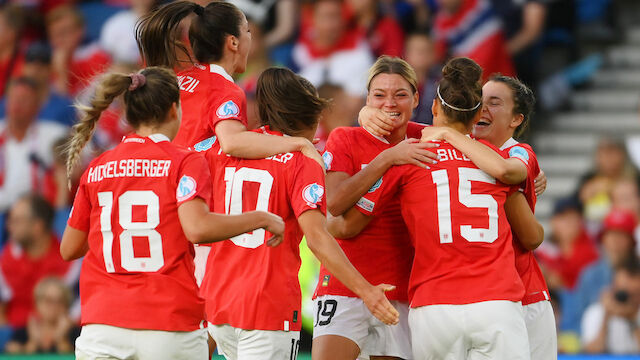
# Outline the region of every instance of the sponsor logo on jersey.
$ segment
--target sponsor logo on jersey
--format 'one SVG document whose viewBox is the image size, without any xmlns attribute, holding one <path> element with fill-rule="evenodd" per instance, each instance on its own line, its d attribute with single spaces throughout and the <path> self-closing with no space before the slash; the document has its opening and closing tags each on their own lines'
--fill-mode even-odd
<svg viewBox="0 0 640 360">
<path fill-rule="evenodd" d="M 526 163 L 528 163 L 529 157 L 529 155 L 525 149 L 521 147 L 517 146 L 512 148 L 509 151 L 509 157 L 513 157 L 518 158 L 522 160 Z"/>
<path fill-rule="evenodd" d="M 223 119 L 233 117 L 238 115 L 239 113 L 239 107 L 231 100 L 230 100 L 220 105 L 216 111 L 216 116 L 217 114 L 218 118 Z"/>
<path fill-rule="evenodd" d="M 382 178 L 379 178 L 368 191 L 368 193 L 371 193 L 379 189 L 382 184 L 383 180 Z"/>
<path fill-rule="evenodd" d="M 372 201 L 363 197 L 361 197 L 355 205 L 366 211 L 372 213 L 374 209 L 375 204 L 376 203 Z"/>
<path fill-rule="evenodd" d="M 195 180 L 191 177 L 187 175 L 183 175 L 179 182 L 177 187 L 176 194 L 177 201 L 183 201 L 188 199 L 193 196 L 196 192 L 197 185 Z"/>
<path fill-rule="evenodd" d="M 200 152 L 205 151 L 209 149 L 214 145 L 216 140 L 216 136 L 212 136 L 212 137 L 205 139 L 194 145 L 194 150 L 198 152 Z"/>
<path fill-rule="evenodd" d="M 322 284 L 323 287 L 327 287 L 329 285 L 330 275 L 324 275 L 323 279 Z"/>
<path fill-rule="evenodd" d="M 331 169 L 331 165 L 333 160 L 333 156 L 331 152 L 327 151 L 325 151 L 322 156 L 326 171 Z"/>
<path fill-rule="evenodd" d="M 321 200 L 324 193 L 324 187 L 316 183 L 308 185 L 304 188 L 302 192 L 302 196 L 307 205 L 315 209 L 317 205 Z"/>
</svg>

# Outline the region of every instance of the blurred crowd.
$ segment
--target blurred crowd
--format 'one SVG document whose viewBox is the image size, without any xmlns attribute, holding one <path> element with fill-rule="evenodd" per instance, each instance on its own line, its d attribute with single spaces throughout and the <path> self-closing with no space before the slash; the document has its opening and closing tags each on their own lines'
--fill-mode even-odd
<svg viewBox="0 0 640 360">
<path fill-rule="evenodd" d="M 77 0 L 0 0 L 0 348 L 9 353 L 71 352 L 78 327 L 77 285 L 80 262 L 66 263 L 60 258 L 58 241 L 65 226 L 81 169 L 67 179 L 63 145 L 79 115 L 72 104 L 86 102 L 93 95 L 95 80 L 106 71 L 130 73 L 142 66 L 134 35 L 136 20 L 163 2 L 152 0 L 104 0 L 96 3 Z M 353 125 L 366 96 L 366 72 L 380 54 L 404 57 L 415 69 L 419 79 L 420 102 L 413 121 L 431 123 L 431 104 L 442 65 L 449 56 L 469 56 L 484 68 L 486 77 L 494 73 L 517 76 L 534 88 L 553 89 L 575 85 L 587 75 L 576 56 L 547 70 L 539 65 L 546 48 L 559 47 L 571 53 L 577 45 L 576 27 L 588 22 L 608 27 L 611 0 L 234 0 L 249 19 L 253 43 L 246 72 L 236 79 L 247 95 L 250 124 L 258 124 L 254 95 L 257 78 L 266 67 L 277 65 L 290 67 L 311 81 L 332 104 L 322 118 L 319 138 L 324 139 L 336 127 Z M 558 202 L 551 223 L 550 243 L 538 252 L 554 297 L 564 351 L 615 352 L 639 352 L 640 292 L 636 216 L 640 214 L 640 202 L 636 171 L 627 161 L 624 147 L 612 140 L 603 141 L 598 148 L 594 170 L 584 178 L 576 195 Z M 99 153 L 116 145 L 127 131 L 120 104 L 116 101 L 102 116 L 91 145 L 84 155 L 85 164 Z M 541 105 L 556 106 L 556 96 Z"/>
</svg>

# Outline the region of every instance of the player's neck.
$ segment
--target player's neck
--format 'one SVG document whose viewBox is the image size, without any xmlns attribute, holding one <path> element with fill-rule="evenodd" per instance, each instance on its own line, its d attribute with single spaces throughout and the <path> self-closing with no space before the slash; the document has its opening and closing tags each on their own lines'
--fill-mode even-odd
<svg viewBox="0 0 640 360">
<path fill-rule="evenodd" d="M 168 121 L 164 123 L 159 125 L 152 126 L 146 125 L 142 125 L 137 128 L 135 132 L 138 135 L 142 137 L 147 137 L 154 134 L 161 134 L 167 136 L 172 141 L 176 134 L 176 132 Z"/>
<path fill-rule="evenodd" d="M 460 122 L 453 122 L 451 123 L 447 123 L 443 126 L 445 126 L 452 129 L 465 135 L 467 135 L 471 133 L 471 131 L 468 126 Z"/>
<path fill-rule="evenodd" d="M 229 76 L 233 76 L 235 68 L 234 60 L 234 56 L 223 56 L 221 60 L 213 64 L 220 66 L 221 67 L 222 67 Z"/>
</svg>

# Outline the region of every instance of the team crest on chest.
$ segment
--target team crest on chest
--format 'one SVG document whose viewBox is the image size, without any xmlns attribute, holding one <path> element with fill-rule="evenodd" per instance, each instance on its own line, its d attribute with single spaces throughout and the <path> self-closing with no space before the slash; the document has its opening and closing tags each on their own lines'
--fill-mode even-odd
<svg viewBox="0 0 640 360">
<path fill-rule="evenodd" d="M 302 192 L 302 196 L 307 205 L 314 208 L 316 207 L 318 202 L 320 202 L 324 193 L 324 187 L 316 183 L 308 185 L 304 188 Z"/>
<path fill-rule="evenodd" d="M 223 119 L 233 117 L 238 115 L 239 113 L 239 107 L 231 100 L 229 100 L 220 105 L 216 111 L 216 116 L 217 114 L 218 118 Z"/>
<path fill-rule="evenodd" d="M 190 198 L 195 194 L 197 186 L 196 182 L 191 176 L 183 175 L 178 184 L 176 193 L 176 197 L 178 201 L 183 201 Z"/>
</svg>

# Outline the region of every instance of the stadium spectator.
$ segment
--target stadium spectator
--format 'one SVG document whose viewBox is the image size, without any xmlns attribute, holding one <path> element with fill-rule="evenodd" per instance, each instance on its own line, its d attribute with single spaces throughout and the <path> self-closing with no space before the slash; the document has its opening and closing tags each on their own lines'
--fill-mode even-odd
<svg viewBox="0 0 640 360">
<path fill-rule="evenodd" d="M 627 156 L 624 145 L 616 139 L 605 137 L 600 139 L 600 141 L 594 155 L 594 169 L 583 176 L 579 184 L 578 189 L 579 198 L 583 205 L 584 209 L 584 215 L 587 222 L 588 229 L 592 234 L 596 234 L 600 228 L 600 223 L 604 217 L 611 209 L 611 191 L 614 183 L 619 180 L 625 178 L 635 178 L 635 173 L 627 161 Z"/>
<path fill-rule="evenodd" d="M 636 220 L 631 212 L 615 209 L 604 218 L 602 233 L 600 238 L 602 251 L 599 260 L 585 268 L 578 280 L 573 295 L 573 301 L 566 303 L 563 309 L 564 321 L 563 329 L 579 331 L 580 320 L 587 307 L 599 299 L 601 291 L 611 284 L 614 272 L 626 264 L 638 261 L 634 250 L 636 245 L 632 235 L 636 225 Z"/>
<path fill-rule="evenodd" d="M 542 246 L 537 252 L 550 287 L 558 289 L 573 290 L 582 271 L 587 266 L 598 258 L 598 252 L 593 240 L 588 234 L 584 226 L 580 204 L 574 196 L 560 199 L 556 202 L 550 222 L 551 232 L 548 242 Z"/>
<path fill-rule="evenodd" d="M 248 19 L 259 26 L 264 35 L 264 46 L 267 51 L 270 58 L 274 63 L 284 65 L 291 65 L 291 57 L 292 45 L 298 24 L 299 18 L 299 8 L 298 1 L 292 0 L 231 0 L 230 2 L 236 5 L 241 11 L 245 13 Z"/>
<path fill-rule="evenodd" d="M 483 80 L 487 80 L 492 74 L 497 73 L 508 76 L 515 76 L 515 71 L 511 57 L 508 52 L 500 20 L 495 14 L 489 0 L 438 0 L 439 7 L 434 19 L 433 32 L 438 62 L 444 62 L 449 56 L 467 56 L 476 61 L 483 68 Z"/>
<path fill-rule="evenodd" d="M 326 85 L 332 89 L 330 97 L 334 100 L 331 106 L 331 116 L 324 116 L 321 124 L 327 136 L 335 127 L 352 125 L 358 112 L 363 104 L 366 93 L 366 69 L 372 65 L 374 60 L 366 40 L 361 33 L 354 31 L 347 31 L 346 15 L 341 1 L 335 0 L 320 0 L 312 4 L 311 12 L 303 15 L 303 23 L 300 37 L 294 48 L 293 55 L 294 62 L 300 70 L 299 74 L 311 81 L 322 93 L 321 85 Z"/>
<path fill-rule="evenodd" d="M 637 180 L 630 178 L 625 178 L 618 181 L 613 185 L 611 193 L 612 208 L 617 209 L 623 209 L 633 213 L 636 219 L 640 219 L 640 193 Z M 636 226 L 634 233 L 634 238 L 636 241 L 636 254 L 640 255 L 640 246 L 637 241 L 640 240 L 640 224 Z"/>
<path fill-rule="evenodd" d="M 584 350 L 588 353 L 637 354 L 640 350 L 640 270 L 636 262 L 616 269 L 613 278 L 613 283 L 611 287 L 603 291 L 598 301 L 590 305 L 586 310 L 582 318 L 581 335 Z"/>
<path fill-rule="evenodd" d="M 380 8 L 381 6 L 378 1 L 370 0 L 347 0 L 346 3 L 351 13 L 351 20 L 354 24 L 354 31 L 360 31 L 364 34 L 375 57 L 386 55 L 400 57 L 403 53 L 405 40 L 403 30 L 394 18 L 382 13 Z"/>
<path fill-rule="evenodd" d="M 38 281 L 47 276 L 57 276 L 64 277 L 68 284 L 73 284 L 77 280 L 76 273 L 76 264 L 66 263 L 61 257 L 59 251 L 59 243 L 52 231 L 53 209 L 43 198 L 37 195 L 27 194 L 20 198 L 12 207 L 7 222 L 10 237 L 0 256 L 0 270 L 11 292 L 11 296 L 6 305 L 6 316 L 8 324 L 16 331 L 26 327 L 29 315 L 34 310 L 33 291 Z"/>
<path fill-rule="evenodd" d="M 38 282 L 33 291 L 34 305 L 34 312 L 30 314 L 26 328 L 18 329 L 13 335 L 11 340 L 6 344 L 6 353 L 21 353 L 25 354 L 40 353 L 73 353 L 73 345 L 79 334 L 79 329 L 70 318 L 69 311 L 73 298 L 72 292 L 64 282 L 56 277 L 46 277 Z"/>
<path fill-rule="evenodd" d="M 535 87 L 537 76 L 536 72 L 541 54 L 540 40 L 545 28 L 546 12 L 546 4 L 550 0 L 491 0 L 493 7 L 503 23 L 503 28 L 507 42 L 506 44 L 508 53 L 512 56 L 518 77 L 533 88 Z"/>
<path fill-rule="evenodd" d="M 441 77 L 440 64 L 437 64 L 435 58 L 434 45 L 430 36 L 425 32 L 416 32 L 408 35 L 406 40 L 405 59 L 412 66 L 416 73 L 418 81 L 419 103 L 415 110 L 411 120 L 417 122 L 427 124 L 432 124 L 432 113 L 431 109 L 433 101 L 436 95 L 437 84 Z"/>
<path fill-rule="evenodd" d="M 65 135 L 68 131 L 64 126 L 51 122 L 38 121 L 37 115 L 40 108 L 38 100 L 38 87 L 37 82 L 29 78 L 21 77 L 12 81 L 8 89 L 6 118 L 0 121 L 0 212 L 6 211 L 20 195 L 30 191 L 37 191 L 41 189 L 44 173 L 53 160 L 51 151 L 53 142 Z"/>
<path fill-rule="evenodd" d="M 41 43 L 32 43 L 26 50 L 22 72 L 22 76 L 32 78 L 37 83 L 37 97 L 41 106 L 40 112 L 37 119 L 49 120 L 65 126 L 72 126 L 76 119 L 76 113 L 73 107 L 73 102 L 69 97 L 60 94 L 52 87 L 51 78 L 52 69 L 51 66 L 51 51 L 47 44 Z M 0 118 L 5 117 L 6 103 L 6 98 L 0 102 Z"/>
<path fill-rule="evenodd" d="M 81 13 L 76 8 L 70 6 L 61 6 L 51 11 L 46 18 L 46 28 L 49 42 L 52 47 L 52 60 L 54 83 L 56 90 L 61 94 L 76 95 L 89 84 L 91 78 L 105 71 L 110 63 L 109 55 L 100 48 L 97 43 L 82 44 L 85 33 L 84 20 Z"/>
<path fill-rule="evenodd" d="M 24 20 L 22 12 L 20 8 L 12 5 L 3 5 L 0 9 L 0 97 L 2 97 L 12 78 L 19 75 L 24 61 L 23 54 L 20 47 L 20 37 L 22 33 Z"/>
<path fill-rule="evenodd" d="M 157 2 L 157 0 L 130 0 L 130 7 L 132 8 L 118 12 L 106 20 L 102 27 L 100 35 L 99 44 L 110 56 L 113 62 L 120 62 L 132 64 L 141 64 L 141 59 L 135 37 L 135 24 L 141 17 L 150 11 Z"/>
</svg>

